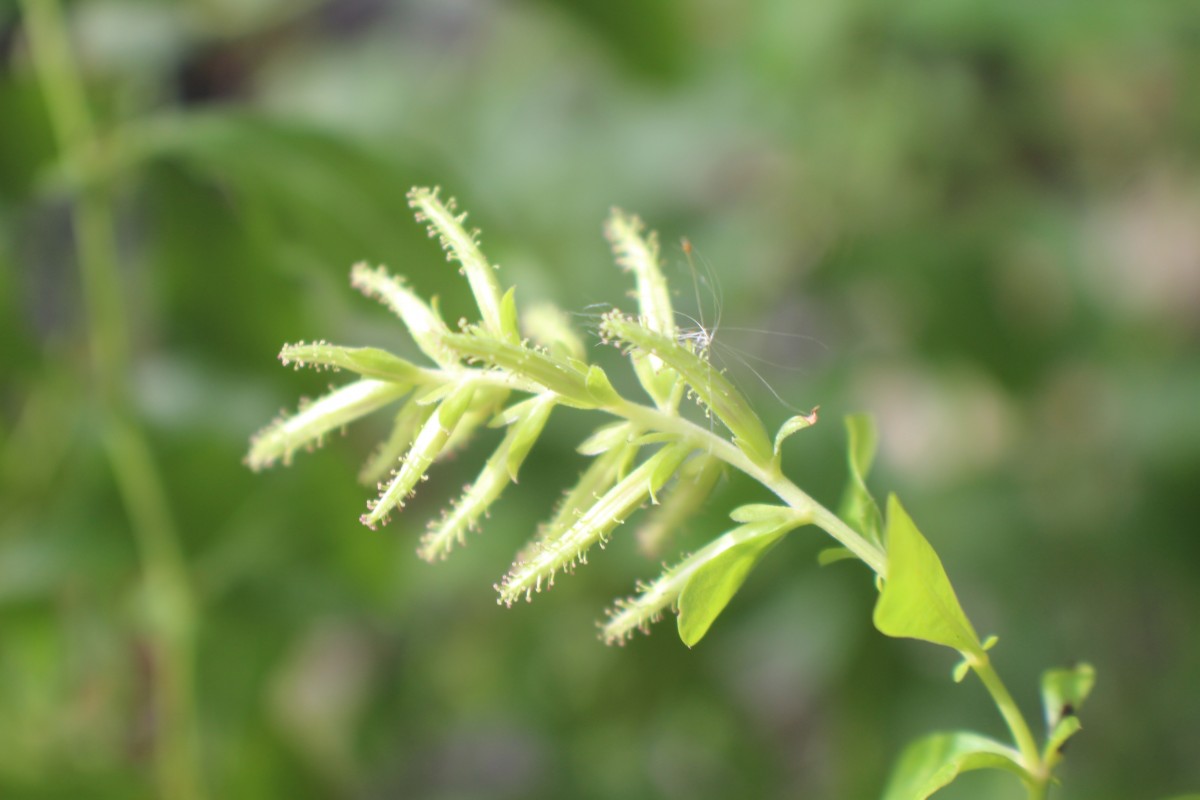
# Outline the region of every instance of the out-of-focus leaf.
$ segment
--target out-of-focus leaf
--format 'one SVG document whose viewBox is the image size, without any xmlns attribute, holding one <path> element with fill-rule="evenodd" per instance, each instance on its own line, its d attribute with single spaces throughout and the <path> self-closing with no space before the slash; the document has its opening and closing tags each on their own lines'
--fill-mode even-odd
<svg viewBox="0 0 1200 800">
<path fill-rule="evenodd" d="M 953 781 L 963 772 L 982 769 L 1006 770 L 1024 778 L 1027 774 L 1020 764 L 1019 754 L 1013 748 L 971 732 L 959 731 L 932 734 L 914 742 L 907 747 L 896 764 L 882 800 L 924 800 Z"/>
<path fill-rule="evenodd" d="M 412 175 L 401 163 L 351 139 L 288 121 L 242 112 L 208 112 L 159 116 L 127 129 L 123 152 L 126 168 L 149 163 L 173 163 L 184 167 L 200 179 L 233 191 L 241 221 L 270 234 L 270 240 L 281 246 L 297 248 L 291 257 L 315 257 L 341 271 L 358 260 L 385 264 L 409 252 L 420 239 L 420 228 L 397 224 L 397 217 L 407 214 L 406 192 Z M 444 284 L 457 280 L 453 269 L 444 269 Z"/>
<path fill-rule="evenodd" d="M 817 560 L 819 566 L 826 566 L 840 561 L 856 559 L 855 554 L 847 548 L 838 546 L 825 548 L 818 553 Z"/>
<path fill-rule="evenodd" d="M 1081 725 L 1076 715 L 1095 684 L 1095 670 L 1092 665 L 1084 663 L 1072 668 L 1047 670 L 1042 677 L 1041 692 L 1048 732 L 1045 750 L 1047 754 L 1057 752 L 1072 735 L 1080 729 Z"/>
<path fill-rule="evenodd" d="M 878 506 L 866 486 L 866 480 L 872 466 L 877 444 L 877 435 L 873 419 L 869 415 L 858 414 L 847 416 L 845 421 L 848 435 L 849 480 L 839 508 L 839 516 L 853 528 L 878 543 L 882 543 L 882 519 Z"/>
</svg>

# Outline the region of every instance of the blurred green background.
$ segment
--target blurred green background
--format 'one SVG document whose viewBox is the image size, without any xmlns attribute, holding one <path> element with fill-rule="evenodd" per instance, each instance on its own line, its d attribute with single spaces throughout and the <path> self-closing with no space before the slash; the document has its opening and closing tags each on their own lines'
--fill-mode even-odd
<svg viewBox="0 0 1200 800">
<path fill-rule="evenodd" d="M 594 623 L 610 600 L 657 573 L 622 532 L 584 568 L 526 607 L 498 608 L 492 585 L 583 463 L 573 449 L 596 419 L 562 412 L 480 535 L 444 564 L 424 565 L 412 553 L 424 524 L 478 470 L 491 438 L 438 467 L 405 514 L 379 533 L 356 522 L 370 494 L 354 477 L 387 420 L 365 422 L 289 468 L 251 475 L 240 462 L 253 431 L 331 379 L 279 368 L 280 344 L 314 337 L 414 352 L 399 323 L 347 286 L 353 261 L 384 262 L 457 317 L 470 309 L 463 285 L 404 205 L 409 186 L 435 182 L 459 198 L 522 303 L 551 299 L 567 310 L 628 301 L 599 229 L 611 204 L 639 213 L 663 234 L 665 266 L 690 314 L 721 312 L 724 340 L 774 364 L 750 361 L 791 405 L 822 408 L 823 423 L 790 443 L 788 470 L 820 499 L 835 503 L 844 478 L 842 414 L 873 411 L 883 434 L 874 486 L 898 492 L 941 555 L 981 633 L 1000 635 L 995 661 L 1032 719 L 1041 669 L 1088 659 L 1100 675 L 1055 798 L 1155 798 L 1200 787 L 1200 346 L 1200 5 L 1174 0 L 988 0 L 679 2 L 400 0 L 80 0 L 64 8 L 62 21 L 95 124 L 95 148 L 58 146 L 18 5 L 0 5 L 0 797 L 182 797 L 199 782 L 208 797 L 599 798 L 875 798 L 904 742 L 938 727 L 1004 732 L 978 683 L 951 684 L 952 659 L 936 648 L 882 638 L 870 627 L 871 583 L 859 566 L 815 567 L 818 532 L 794 533 L 754 575 L 702 644 L 688 652 L 667 622 L 621 649 L 599 643 Z M 110 226 L 129 369 L 100 369 L 76 256 L 82 207 Z M 686 551 L 720 530 L 733 503 L 761 496 L 732 480 L 675 543 Z M 724 287 L 695 295 L 677 243 L 686 234 Z M 1015 781 L 970 776 L 945 798 L 1019 798 Z M 790 414 L 743 366 L 729 366 L 774 424 Z M 193 740 L 203 777 L 188 777 Z"/>
</svg>

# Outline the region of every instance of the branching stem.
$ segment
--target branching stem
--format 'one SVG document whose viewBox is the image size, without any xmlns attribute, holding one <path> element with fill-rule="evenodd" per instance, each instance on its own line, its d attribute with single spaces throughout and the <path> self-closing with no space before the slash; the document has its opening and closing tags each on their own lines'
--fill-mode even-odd
<svg viewBox="0 0 1200 800">
<path fill-rule="evenodd" d="M 788 479 L 777 469 L 767 469 L 757 464 L 731 442 L 712 431 L 680 416 L 629 401 L 624 400 L 620 403 L 606 407 L 605 411 L 629 420 L 645 428 L 676 434 L 694 443 L 701 449 L 754 479 L 794 509 L 809 511 L 815 524 L 852 552 L 877 574 L 885 574 L 887 557 L 881 549 L 844 523 L 835 513 L 819 503 Z"/>
</svg>

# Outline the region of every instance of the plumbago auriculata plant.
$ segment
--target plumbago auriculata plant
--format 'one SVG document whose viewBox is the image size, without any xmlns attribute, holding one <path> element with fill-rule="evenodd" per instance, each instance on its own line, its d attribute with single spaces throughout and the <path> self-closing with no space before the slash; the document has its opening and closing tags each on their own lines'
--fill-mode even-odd
<svg viewBox="0 0 1200 800">
<path fill-rule="evenodd" d="M 877 438 L 869 418 L 849 417 L 849 484 L 837 513 L 818 503 L 781 472 L 781 451 L 790 437 L 817 422 L 815 413 L 793 416 L 772 436 L 738 387 L 709 363 L 702 339 L 679 332 L 655 237 L 636 218 L 614 209 L 605 227 L 618 265 L 634 279 L 637 314 L 609 310 L 598 324 L 602 339 L 622 348 L 647 398 L 631 399 L 618 392 L 557 310 L 542 308 L 519 317 L 512 287 L 502 291 L 495 268 L 480 250 L 478 232 L 467 228 L 453 201 L 440 201 L 437 190 L 414 188 L 409 203 L 469 281 L 481 321 L 449 328 L 436 309 L 383 269 L 357 264 L 351 271 L 351 285 L 386 305 L 398 316 L 430 363 L 421 366 L 379 349 L 342 347 L 324 342 L 287 344 L 279 355 L 284 364 L 347 371 L 360 377 L 270 424 L 254 438 L 246 462 L 257 470 L 318 444 L 325 435 L 383 407 L 398 406 L 390 434 L 366 464 L 360 478 L 380 488 L 360 521 L 373 528 L 401 508 L 434 462 L 485 425 L 507 430 L 476 479 L 421 539 L 417 553 L 430 562 L 446 557 L 511 483 L 556 407 L 593 412 L 598 427 L 577 449 L 593 460 L 496 587 L 506 606 L 549 587 L 648 501 L 654 507 L 644 531 L 667 531 L 700 505 L 722 470 L 738 470 L 762 485 L 776 500 L 731 509 L 733 527 L 612 606 L 602 626 L 602 639 L 616 644 L 673 610 L 685 645 L 697 643 L 771 546 L 794 529 L 814 524 L 837 542 L 820 555 L 821 564 L 856 557 L 876 575 L 875 626 L 887 636 L 916 638 L 953 649 L 961 655 L 955 681 L 974 671 L 991 695 L 1012 736 L 1009 744 L 967 731 L 935 733 L 905 749 L 883 794 L 885 800 L 924 799 L 970 769 L 1001 769 L 1015 774 L 1031 798 L 1045 798 L 1065 743 L 1080 727 L 1076 713 L 1092 687 L 1095 673 L 1088 664 L 1045 672 L 1041 687 L 1047 730 L 1041 745 L 988 658 L 996 637 L 981 640 L 962 609 L 936 553 L 893 494 L 883 514 L 865 485 Z M 710 424 L 698 424 L 681 413 L 680 404 L 692 397 L 704 408 Z"/>
</svg>

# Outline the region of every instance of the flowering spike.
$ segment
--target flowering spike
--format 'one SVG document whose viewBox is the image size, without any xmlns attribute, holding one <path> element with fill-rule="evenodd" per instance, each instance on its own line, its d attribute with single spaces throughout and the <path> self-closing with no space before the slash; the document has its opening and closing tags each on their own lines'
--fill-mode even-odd
<svg viewBox="0 0 1200 800">
<path fill-rule="evenodd" d="M 666 610 L 677 606 L 680 596 L 692 578 L 707 565 L 712 563 L 739 546 L 750 546 L 776 538 L 784 533 L 809 522 L 809 514 L 795 513 L 772 520 L 745 523 L 721 535 L 693 554 L 685 558 L 676 566 L 665 569 L 658 579 L 647 585 L 643 585 L 636 596 L 617 601 L 607 613 L 607 620 L 601 625 L 601 637 L 607 644 L 622 643 L 636 631 L 647 632 L 650 624 L 660 619 Z"/>
<path fill-rule="evenodd" d="M 409 205 L 415 210 L 418 222 L 427 222 L 430 235 L 438 237 L 449 258 L 458 262 L 467 279 L 481 313 L 485 329 L 494 336 L 513 343 L 519 341 L 516 323 L 515 306 L 511 313 L 505 313 L 501 290 L 493 267 L 487 260 L 478 245 L 478 229 L 467 230 L 464 226 L 466 214 L 455 214 L 455 201 L 451 199 L 445 203 L 439 200 L 437 188 L 414 187 L 408 194 Z"/>
<path fill-rule="evenodd" d="M 589 390 L 587 373 L 568 363 L 554 358 L 539 350 L 498 340 L 477 327 L 469 327 L 465 333 L 448 334 L 445 338 L 447 345 L 465 359 L 482 361 L 512 373 L 546 390 L 559 394 L 561 402 L 581 408 L 596 408 L 603 404 Z"/>
<path fill-rule="evenodd" d="M 668 286 L 660 268 L 658 239 L 654 231 L 643 237 L 644 224 L 637 216 L 628 215 L 614 207 L 605 225 L 605 235 L 610 241 L 617 264 L 635 277 L 639 314 L 649 329 L 671 340 L 676 339 L 678 334 Z M 633 358 L 634 368 L 640 382 L 659 408 L 672 409 L 677 406 L 679 395 L 673 390 L 677 382 L 672 370 L 665 368 L 662 360 L 654 354 L 636 353 Z"/>
<path fill-rule="evenodd" d="M 650 494 L 661 486 L 653 483 L 656 476 L 674 471 L 692 449 L 691 445 L 679 443 L 665 446 L 608 491 L 585 511 L 564 534 L 537 544 L 526 560 L 516 562 L 499 587 L 500 600 L 508 605 L 560 571 L 568 569 L 583 558 L 590 547 L 603 540 L 630 513 L 642 505 Z"/>
<path fill-rule="evenodd" d="M 425 423 L 405 457 L 398 471 L 360 520 L 365 525 L 371 527 L 386 519 L 388 514 L 410 494 L 447 443 L 452 431 L 469 407 L 474 393 L 474 387 L 469 383 L 455 389 L 438 407 Z"/>
<path fill-rule="evenodd" d="M 654 508 L 637 530 L 638 550 L 648 556 L 659 556 L 669 537 L 678 532 L 686 519 L 694 514 L 707 500 L 722 472 L 722 462 L 711 456 L 703 455 L 694 458 L 685 463 L 676 482 L 666 492 L 659 505 Z"/>
<path fill-rule="evenodd" d="M 515 482 L 520 465 L 543 428 L 555 403 L 554 395 L 543 395 L 536 398 L 528 413 L 511 425 L 503 441 L 485 465 L 476 480 L 469 486 L 453 509 L 434 525 L 424 537 L 418 550 L 418 556 L 428 561 L 444 558 L 455 544 L 463 543 L 466 531 L 472 528 L 498 498 L 511 480 Z"/>
<path fill-rule="evenodd" d="M 660 250 L 656 233 L 652 232 L 643 237 L 644 224 L 636 215 L 629 215 L 617 208 L 613 208 L 605 225 L 605 235 L 609 239 L 618 266 L 635 276 L 639 312 L 650 329 L 670 339 L 676 338 L 677 334 L 674 311 L 671 302 L 669 289 L 660 268 L 659 254 Z"/>
<path fill-rule="evenodd" d="M 541 545 L 560 537 L 569 530 L 584 513 L 625 474 L 628 465 L 637 454 L 639 447 L 631 442 L 633 435 L 627 434 L 618 445 L 606 450 L 593 460 L 581 475 L 574 487 L 567 492 L 550 520 L 540 527 L 538 536 L 526 551 L 518 555 L 518 561 L 524 560 Z M 632 431 L 628 423 L 618 423 L 627 430 Z"/>
<path fill-rule="evenodd" d="M 293 362 L 303 367 L 338 369 L 347 369 L 368 378 L 373 378 L 411 386 L 416 384 L 433 382 L 438 379 L 436 375 L 423 373 L 419 367 L 384 350 L 369 347 L 355 348 L 333 345 L 326 342 L 316 342 L 309 344 L 301 343 L 284 345 L 278 358 L 286 365 Z"/>
<path fill-rule="evenodd" d="M 380 300 L 392 310 L 402 320 L 420 349 L 441 367 L 451 367 L 457 365 L 457 360 L 444 344 L 441 338 L 450 331 L 437 312 L 406 287 L 401 279 L 390 275 L 382 266 L 372 270 L 366 263 L 358 263 L 351 269 L 351 284 L 366 296 Z"/>
<path fill-rule="evenodd" d="M 319 442 L 323 435 L 403 397 L 410 390 L 407 385 L 369 379 L 364 379 L 339 388 L 311 403 L 303 404 L 296 414 L 276 420 L 253 437 L 245 462 L 254 471 L 273 465 L 278 459 L 288 464 L 297 448 L 307 447 Z"/>
<path fill-rule="evenodd" d="M 376 450 L 360 470 L 359 481 L 366 485 L 376 484 L 386 476 L 412 444 L 418 429 L 423 426 L 436 407 L 416 403 L 411 397 L 401 408 L 394 420 L 392 430 L 388 437 Z"/>
<path fill-rule="evenodd" d="M 775 451 L 761 421 L 744 396 L 723 374 L 694 352 L 677 341 L 663 336 L 640 323 L 618 312 L 605 314 L 601 324 L 601 330 L 607 338 L 624 343 L 638 351 L 657 356 L 679 373 L 701 401 L 734 435 L 735 444 L 760 466 L 771 463 Z"/>
</svg>

